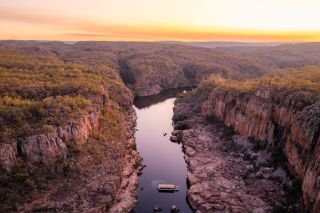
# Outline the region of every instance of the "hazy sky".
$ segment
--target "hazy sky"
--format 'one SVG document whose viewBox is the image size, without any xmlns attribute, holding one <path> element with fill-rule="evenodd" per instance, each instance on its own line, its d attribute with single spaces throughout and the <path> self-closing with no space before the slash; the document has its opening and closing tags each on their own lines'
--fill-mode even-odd
<svg viewBox="0 0 320 213">
<path fill-rule="evenodd" d="M 0 0 L 0 39 L 35 39 L 58 40 L 168 40 L 221 40 L 254 41 L 320 41 L 320 0 Z"/>
</svg>

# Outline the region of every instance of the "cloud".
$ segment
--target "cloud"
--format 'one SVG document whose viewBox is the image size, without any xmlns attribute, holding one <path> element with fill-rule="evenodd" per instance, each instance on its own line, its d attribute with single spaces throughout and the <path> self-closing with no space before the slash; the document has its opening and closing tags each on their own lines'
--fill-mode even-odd
<svg viewBox="0 0 320 213">
<path fill-rule="evenodd" d="M 4 8 L 0 8 L 0 19 L 3 20 L 16 22 L 20 22 L 34 24 L 54 24 L 52 23 L 61 24 L 65 24 L 64 20 L 68 20 L 65 18 L 60 16 L 58 17 L 54 16 L 42 15 L 36 15 L 10 9 Z"/>
<path fill-rule="evenodd" d="M 63 14 L 46 14 L 40 11 L 33 12 L 29 10 L 27 11 L 16 9 L 0 8 L 0 23 L 4 21 L 12 23 L 10 26 L 11 29 L 15 29 L 15 34 L 10 33 L 10 37 L 15 36 L 20 38 L 27 33 L 22 31 L 17 23 L 24 23 L 31 27 L 23 28 L 30 31 L 29 36 L 36 32 L 37 38 L 47 39 L 49 33 L 56 33 L 57 39 L 86 40 L 146 40 L 150 41 L 161 40 L 182 40 L 186 41 L 199 40 L 218 40 L 241 41 L 320 41 L 320 32 L 282 32 L 260 31 L 233 29 L 204 28 L 185 26 L 159 26 L 143 25 L 113 24 L 110 22 L 98 20 L 90 20 L 90 18 L 70 16 Z M 2 30 L 0 36 L 4 38 L 6 31 Z M 47 34 L 39 34 L 47 30 Z"/>
<path fill-rule="evenodd" d="M 114 36 L 114 34 L 110 33 L 106 34 L 90 33 L 64 33 L 61 35 L 72 37 L 93 37 L 91 38 L 100 37 L 107 37 Z"/>
</svg>

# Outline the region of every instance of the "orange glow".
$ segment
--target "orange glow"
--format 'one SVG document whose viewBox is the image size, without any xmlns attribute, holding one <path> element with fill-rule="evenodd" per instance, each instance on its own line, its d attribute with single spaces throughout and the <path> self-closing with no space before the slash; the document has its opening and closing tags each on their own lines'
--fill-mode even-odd
<svg viewBox="0 0 320 213">
<path fill-rule="evenodd" d="M 0 24 L 1 30 L 0 39 L 68 40 L 124 40 L 147 41 L 170 40 L 193 41 L 275 41 L 320 41 L 320 14 L 318 10 L 320 2 L 316 0 L 284 0 L 280 1 L 272 0 L 222 0 L 163 0 L 159 1 L 141 0 L 130 1 L 126 0 L 73 0 L 67 1 L 59 0 L 47 2 L 36 0 L 23 1 L 19 0 L 0 0 Z"/>
</svg>

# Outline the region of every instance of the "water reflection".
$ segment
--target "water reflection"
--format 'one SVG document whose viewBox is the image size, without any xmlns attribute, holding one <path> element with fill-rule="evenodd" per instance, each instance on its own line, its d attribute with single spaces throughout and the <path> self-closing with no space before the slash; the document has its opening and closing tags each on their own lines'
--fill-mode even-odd
<svg viewBox="0 0 320 213">
<path fill-rule="evenodd" d="M 158 205 L 163 209 L 162 212 L 170 212 L 171 205 L 176 205 L 180 210 L 180 212 L 192 212 L 186 200 L 186 193 L 187 187 L 186 183 L 187 167 L 183 157 L 183 153 L 180 144 L 170 142 L 169 138 L 173 129 L 172 125 L 173 107 L 177 89 L 175 92 L 169 91 L 163 94 L 155 96 L 151 96 L 149 101 L 146 97 L 137 99 L 135 102 L 135 107 L 138 118 L 137 121 L 137 126 L 136 139 L 138 151 L 143 158 L 143 162 L 146 166 L 143 171 L 142 175 L 139 179 L 138 202 L 134 210 L 136 213 L 152 212 L 154 207 Z M 181 189 L 177 192 L 171 193 L 160 193 L 156 190 L 159 183 L 169 183 L 177 185 Z"/>
<path fill-rule="evenodd" d="M 184 91 L 188 91 L 192 89 L 193 88 L 187 87 L 185 88 L 172 89 L 166 90 L 164 91 L 159 94 L 150 96 L 138 97 L 135 98 L 134 103 L 135 107 L 136 107 L 139 109 L 145 108 L 155 104 L 160 103 L 166 100 L 167 99 L 176 97 L 177 94 Z"/>
</svg>

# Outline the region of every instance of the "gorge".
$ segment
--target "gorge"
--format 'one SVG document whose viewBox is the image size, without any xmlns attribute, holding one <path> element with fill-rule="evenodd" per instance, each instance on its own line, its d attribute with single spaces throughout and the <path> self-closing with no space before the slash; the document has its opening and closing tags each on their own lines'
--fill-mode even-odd
<svg viewBox="0 0 320 213">
<path fill-rule="evenodd" d="M 80 42 L 70 45 L 59 42 L 4 41 L 0 43 L 1 98 L 0 117 L 1 124 L 0 151 L 1 182 L 0 210 L 8 212 L 49 211 L 68 212 L 72 211 L 113 212 L 129 212 L 133 209 L 140 213 L 144 207 L 152 211 L 151 207 L 161 203 L 141 202 L 136 205 L 137 198 L 148 197 L 153 201 L 155 188 L 145 186 L 152 180 L 145 181 L 144 178 L 155 179 L 155 168 L 148 168 L 149 164 L 164 162 L 160 155 L 155 162 L 148 158 L 145 149 L 160 146 L 164 137 L 161 131 L 171 134 L 171 110 L 174 96 L 170 93 L 161 98 L 162 103 L 171 105 L 143 127 L 154 127 L 158 135 L 150 135 L 143 143 L 137 142 L 147 132 L 139 127 L 140 108 L 147 107 L 154 102 L 151 96 L 139 101 L 139 97 L 158 94 L 169 89 L 198 86 L 192 91 L 178 96 L 174 108 L 174 135 L 182 144 L 186 166 L 179 146 L 168 141 L 157 151 L 170 150 L 173 167 L 180 171 L 166 174 L 179 176 L 177 183 L 183 188 L 176 203 L 166 201 L 164 208 L 169 209 L 170 205 L 177 204 L 183 211 L 189 211 L 187 201 L 180 202 L 185 192 L 192 208 L 201 212 L 270 212 L 274 211 L 301 212 L 316 212 L 320 208 L 319 189 L 319 115 L 320 47 L 318 43 L 297 44 L 268 47 L 221 47 L 213 49 L 163 43 L 125 42 Z M 138 175 L 145 163 L 146 167 L 139 180 Z M 165 122 L 158 118 L 166 112 Z M 132 105 L 136 96 L 136 113 Z M 161 124 L 167 125 L 164 130 L 160 130 Z M 157 143 L 141 145 L 150 141 Z"/>
</svg>

